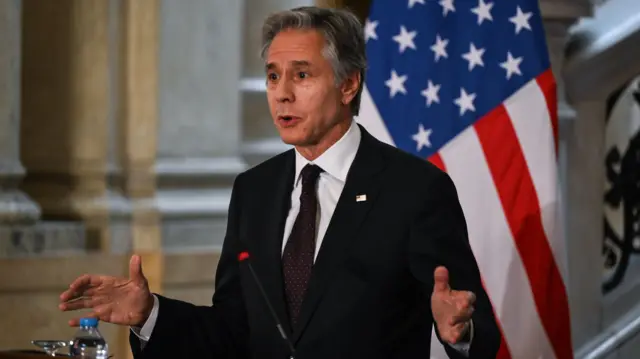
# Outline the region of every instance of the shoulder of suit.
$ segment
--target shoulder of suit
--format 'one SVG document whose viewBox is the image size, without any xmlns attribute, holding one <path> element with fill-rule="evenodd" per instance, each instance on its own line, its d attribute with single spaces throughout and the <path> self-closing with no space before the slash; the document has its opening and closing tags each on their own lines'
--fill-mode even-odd
<svg viewBox="0 0 640 359">
<path fill-rule="evenodd" d="M 457 196 L 457 191 L 456 186 L 448 173 L 442 170 L 431 162 L 395 147 L 382 143 L 381 152 L 386 158 L 387 165 L 386 169 L 387 175 L 394 184 L 390 188 L 396 188 L 402 191 L 412 191 L 417 199 L 428 197 L 434 195 Z"/>
<path fill-rule="evenodd" d="M 416 175 L 435 177 L 440 177 L 447 174 L 446 173 L 429 161 L 397 148 L 382 142 L 379 142 L 379 144 L 381 151 L 386 158 L 389 165 L 392 166 L 393 170 L 401 172 L 410 172 Z"/>
</svg>

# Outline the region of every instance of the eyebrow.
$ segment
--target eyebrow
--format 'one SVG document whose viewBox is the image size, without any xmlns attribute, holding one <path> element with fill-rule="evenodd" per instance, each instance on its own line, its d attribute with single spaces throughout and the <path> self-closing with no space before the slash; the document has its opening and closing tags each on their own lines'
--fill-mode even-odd
<svg viewBox="0 0 640 359">
<path fill-rule="evenodd" d="M 304 60 L 295 60 L 290 62 L 293 66 L 297 68 L 302 67 L 310 67 L 311 65 L 312 64 L 308 61 Z M 268 71 L 273 69 L 277 67 L 277 65 L 276 64 L 272 62 L 265 65 L 265 70 Z"/>
<path fill-rule="evenodd" d="M 292 61 L 292 63 L 294 66 L 295 67 L 307 67 L 311 66 L 310 62 L 303 60 L 298 60 L 296 61 Z"/>
</svg>

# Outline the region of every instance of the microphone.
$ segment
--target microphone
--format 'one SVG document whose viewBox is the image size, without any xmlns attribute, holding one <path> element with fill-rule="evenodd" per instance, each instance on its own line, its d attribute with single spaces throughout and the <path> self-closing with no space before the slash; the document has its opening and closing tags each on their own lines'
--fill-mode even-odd
<svg viewBox="0 0 640 359">
<path fill-rule="evenodd" d="M 238 255 L 238 261 L 241 263 L 246 262 L 255 282 L 259 289 L 262 296 L 268 307 L 269 311 L 275 322 L 278 330 L 281 336 L 288 346 L 291 354 L 290 359 L 295 359 L 295 350 L 293 345 L 286 334 L 280 321 L 271 303 L 268 298 L 260 280 L 254 270 L 251 264 L 248 260 L 250 256 L 248 252 L 244 251 Z"/>
</svg>

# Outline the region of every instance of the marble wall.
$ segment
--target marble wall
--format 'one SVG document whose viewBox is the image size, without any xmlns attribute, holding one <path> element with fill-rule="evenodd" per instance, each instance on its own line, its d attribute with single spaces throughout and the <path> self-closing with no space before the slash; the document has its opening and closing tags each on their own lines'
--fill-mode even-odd
<svg viewBox="0 0 640 359">
<path fill-rule="evenodd" d="M 245 28 L 240 20 L 244 17 L 245 1 L 212 0 L 198 0 L 183 2 L 164 0 L 161 7 L 159 65 L 159 110 L 158 143 L 156 167 L 159 189 L 157 201 L 163 220 L 163 246 L 169 249 L 179 249 L 184 247 L 221 245 L 226 223 L 226 213 L 232 183 L 235 175 L 247 168 L 239 152 L 241 145 L 241 93 L 239 88 L 243 59 L 242 47 Z"/>
</svg>

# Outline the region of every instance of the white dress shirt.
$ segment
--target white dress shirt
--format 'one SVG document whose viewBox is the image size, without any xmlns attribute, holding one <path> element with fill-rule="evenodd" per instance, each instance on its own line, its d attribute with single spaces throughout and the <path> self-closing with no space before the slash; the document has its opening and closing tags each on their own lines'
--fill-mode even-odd
<svg viewBox="0 0 640 359">
<path fill-rule="evenodd" d="M 300 209 L 300 195 L 302 190 L 301 171 L 308 164 L 314 164 L 322 168 L 317 184 L 317 195 L 318 205 L 316 233 L 316 248 L 314 258 L 316 258 L 328 226 L 344 187 L 347 175 L 358 149 L 362 133 L 354 120 L 350 127 L 342 138 L 313 161 L 309 161 L 295 150 L 295 181 L 291 196 L 291 206 L 285 224 L 282 248 L 283 252 Z"/>
<path fill-rule="evenodd" d="M 295 154 L 295 178 L 294 185 L 291 195 L 291 206 L 285 224 L 282 245 L 283 252 L 300 209 L 300 196 L 302 189 L 300 174 L 303 168 L 310 163 L 317 165 L 323 170 L 319 177 L 317 185 L 317 195 L 319 210 L 317 216 L 315 261 L 323 239 L 345 184 L 348 172 L 355 158 L 361 139 L 361 131 L 354 119 L 350 127 L 343 137 L 313 161 L 306 160 L 296 149 Z M 154 306 L 148 319 L 142 328 L 130 328 L 142 341 L 148 341 L 150 337 L 158 315 L 159 305 L 158 298 L 154 294 Z M 463 343 L 451 346 L 463 353 L 468 352 L 470 343 Z M 473 337 L 473 327 L 471 333 Z"/>
</svg>

